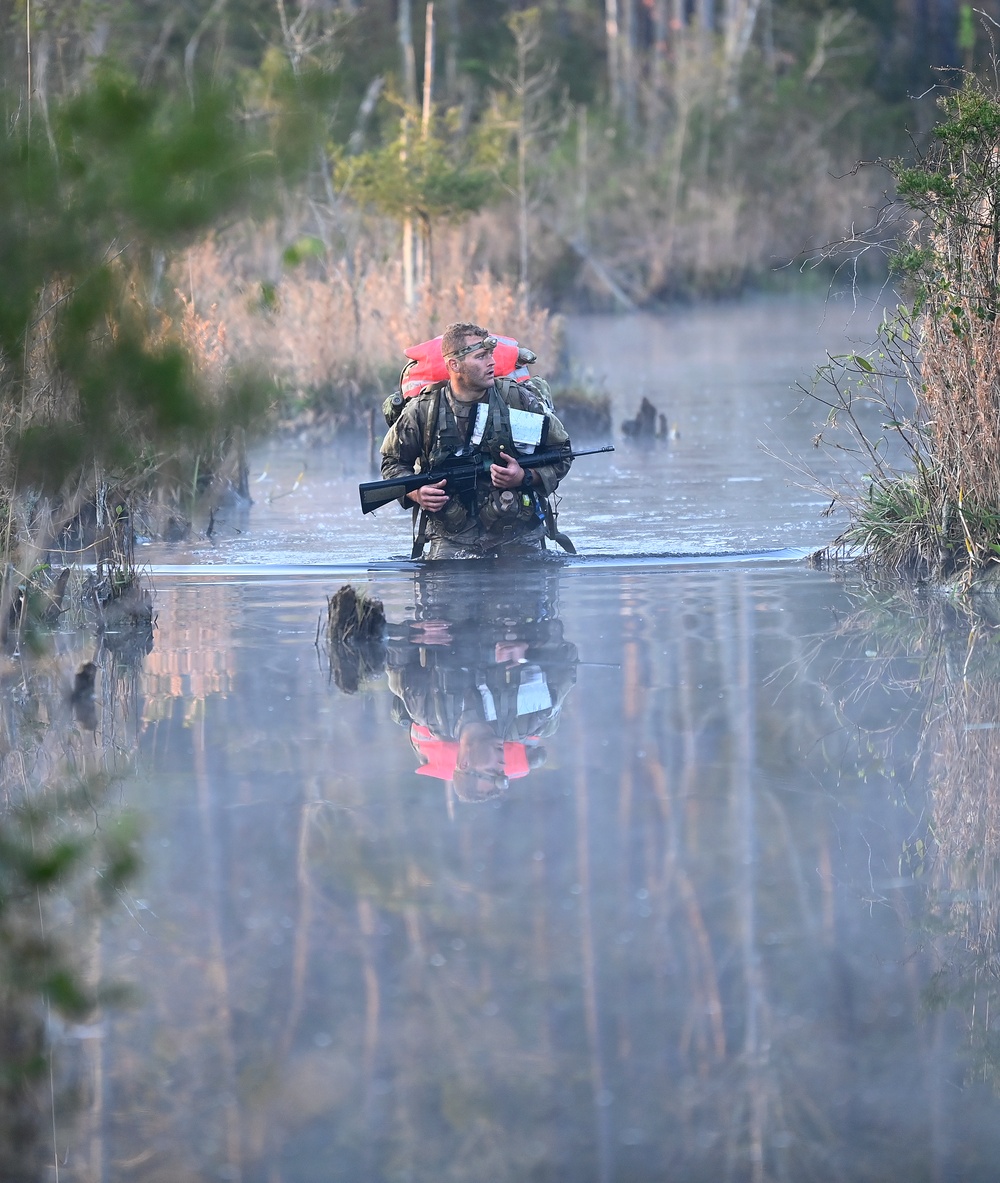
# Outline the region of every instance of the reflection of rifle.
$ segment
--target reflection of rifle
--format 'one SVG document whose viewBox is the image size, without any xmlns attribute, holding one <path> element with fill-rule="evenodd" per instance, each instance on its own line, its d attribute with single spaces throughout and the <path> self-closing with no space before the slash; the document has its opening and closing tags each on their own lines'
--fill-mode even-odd
<svg viewBox="0 0 1000 1183">
<path fill-rule="evenodd" d="M 361 483 L 359 489 L 362 512 L 368 513 L 404 496 L 423 486 L 445 479 L 447 490 L 450 495 L 468 496 L 474 493 L 480 480 L 488 480 L 490 467 L 494 462 L 488 453 L 452 458 L 438 467 L 428 471 L 386 480 Z M 614 451 L 614 445 L 606 445 L 600 448 L 576 451 L 552 450 L 516 458 L 521 467 L 526 470 L 581 456 Z"/>
</svg>

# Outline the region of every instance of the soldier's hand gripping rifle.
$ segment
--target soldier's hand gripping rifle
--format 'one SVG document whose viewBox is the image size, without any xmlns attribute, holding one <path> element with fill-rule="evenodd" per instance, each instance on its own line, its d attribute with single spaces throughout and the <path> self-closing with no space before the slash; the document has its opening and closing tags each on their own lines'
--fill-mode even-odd
<svg viewBox="0 0 1000 1183">
<path fill-rule="evenodd" d="M 361 483 L 359 489 L 362 512 L 368 513 L 405 496 L 422 486 L 446 480 L 446 490 L 450 496 L 472 497 L 480 481 L 490 481 L 490 466 L 494 462 L 489 454 L 475 454 L 467 456 L 455 457 L 438 467 L 421 473 L 384 480 Z M 516 457 L 520 466 L 526 470 L 577 457 L 614 451 L 614 445 L 606 445 L 599 448 L 575 451 L 553 450 Z"/>
</svg>

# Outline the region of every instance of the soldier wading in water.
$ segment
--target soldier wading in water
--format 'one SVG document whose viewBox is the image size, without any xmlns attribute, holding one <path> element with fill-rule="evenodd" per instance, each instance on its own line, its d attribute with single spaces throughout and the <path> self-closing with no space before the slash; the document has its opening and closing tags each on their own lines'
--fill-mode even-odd
<svg viewBox="0 0 1000 1183">
<path fill-rule="evenodd" d="M 444 331 L 441 346 L 450 380 L 425 389 L 409 400 L 383 441 L 381 471 L 386 480 L 437 467 L 453 457 L 482 453 L 492 457 L 489 482 L 482 481 L 472 497 L 450 496 L 444 479 L 409 492 L 406 498 L 419 513 L 415 529 L 414 558 L 429 544 L 427 559 L 449 559 L 537 553 L 544 549 L 545 534 L 571 547 L 557 531 L 549 498 L 571 466 L 571 457 L 527 471 L 517 462 L 518 433 L 524 430 L 545 450 L 570 450 L 569 436 L 556 416 L 527 385 L 507 379 L 495 380 L 493 352 L 497 342 L 480 325 L 456 322 Z M 543 418 L 521 420 L 519 411 Z M 518 426 L 512 428 L 512 409 Z"/>
</svg>

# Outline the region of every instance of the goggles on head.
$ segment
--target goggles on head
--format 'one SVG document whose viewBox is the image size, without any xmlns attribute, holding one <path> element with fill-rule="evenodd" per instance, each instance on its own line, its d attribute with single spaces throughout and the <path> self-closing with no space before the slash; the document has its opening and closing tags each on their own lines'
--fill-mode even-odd
<svg viewBox="0 0 1000 1183">
<path fill-rule="evenodd" d="M 496 337 L 488 336 L 479 341 L 475 342 L 443 356 L 447 358 L 460 359 L 481 350 L 487 355 L 491 355 L 497 347 L 498 341 Z"/>
</svg>

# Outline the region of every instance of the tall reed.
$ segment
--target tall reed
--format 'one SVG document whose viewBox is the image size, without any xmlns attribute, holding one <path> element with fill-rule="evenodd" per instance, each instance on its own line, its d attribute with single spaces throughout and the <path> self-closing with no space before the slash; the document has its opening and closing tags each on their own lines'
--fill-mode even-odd
<svg viewBox="0 0 1000 1183">
<path fill-rule="evenodd" d="M 420 293 L 412 308 L 405 307 L 400 266 L 370 248 L 337 258 L 331 252 L 294 268 L 274 263 L 278 244 L 297 232 L 291 227 L 245 225 L 228 237 L 211 236 L 189 249 L 174 274 L 186 338 L 204 371 L 219 366 L 222 354 L 231 361 L 261 359 L 285 393 L 284 413 L 308 407 L 348 415 L 359 405 L 375 405 L 374 395 L 399 374 L 406 347 L 439 334 L 450 321 L 473 320 L 528 344 L 551 370 L 559 364 L 562 321 L 544 309 L 525 309 L 516 285 L 483 272 L 472 276 L 453 258 L 461 255 L 462 230 L 439 247 L 441 279 Z M 275 276 L 262 285 L 259 274 Z"/>
<path fill-rule="evenodd" d="M 903 228 L 893 242 L 895 266 L 913 299 L 882 325 L 877 348 L 867 357 L 851 354 L 823 370 L 832 420 L 846 421 L 868 468 L 861 488 L 834 493 L 849 509 L 852 523 L 838 542 L 857 551 L 871 569 L 972 583 L 1000 561 L 1000 315 L 1000 93 L 972 77 L 938 102 L 943 113 L 929 149 L 912 167 L 896 160 L 889 167 L 898 194 L 868 235 L 854 242 L 859 252 L 889 240 Z M 895 436 L 910 461 L 910 471 L 898 471 L 890 461 L 885 437 L 874 436 L 862 422 L 862 405 L 872 403 L 880 414 L 882 430 Z M 908 383 L 914 397 L 911 409 L 899 395 L 899 382 Z"/>
</svg>

